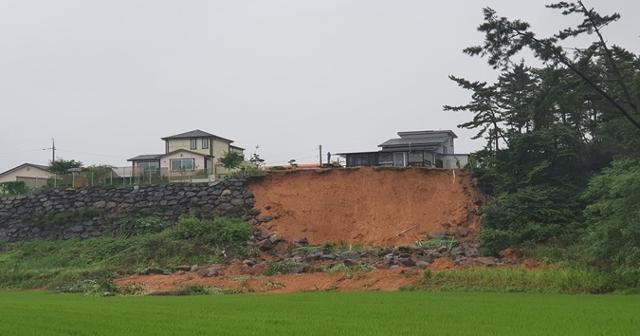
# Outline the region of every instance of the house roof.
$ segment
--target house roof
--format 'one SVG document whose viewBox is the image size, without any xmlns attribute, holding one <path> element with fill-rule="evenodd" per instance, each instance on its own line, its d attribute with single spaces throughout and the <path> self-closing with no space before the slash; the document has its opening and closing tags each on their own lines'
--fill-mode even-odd
<svg viewBox="0 0 640 336">
<path fill-rule="evenodd" d="M 10 169 L 4 172 L 0 173 L 0 176 L 3 176 L 10 173 L 27 166 L 31 167 L 45 171 L 49 171 L 49 167 L 44 165 L 35 164 L 29 163 L 24 163 L 20 165 Z"/>
<path fill-rule="evenodd" d="M 457 136 L 452 130 L 425 130 L 421 131 L 413 131 L 397 132 L 399 138 L 390 139 L 377 146 L 383 148 L 379 151 L 369 151 L 340 153 L 336 153 L 336 155 L 344 156 L 348 154 L 370 154 L 384 152 L 414 150 L 435 151 L 444 142 L 452 138 L 457 138 Z"/>
<path fill-rule="evenodd" d="M 442 131 L 420 131 L 398 132 L 399 138 L 390 139 L 379 145 L 378 147 L 386 148 L 409 147 L 424 149 L 428 150 L 429 149 L 434 148 L 453 137 L 454 138 L 458 137 L 450 130 L 444 130 Z"/>
<path fill-rule="evenodd" d="M 238 146 L 231 145 L 229 146 L 236 149 L 244 150 L 246 149 Z"/>
<path fill-rule="evenodd" d="M 212 157 L 209 155 L 207 155 L 193 151 L 185 149 L 178 149 L 173 151 L 172 151 L 162 155 L 160 155 L 160 158 L 164 157 L 180 152 L 185 152 L 196 155 L 206 157 Z"/>
<path fill-rule="evenodd" d="M 207 155 L 193 151 L 188 150 L 184 149 L 178 149 L 165 154 L 151 154 L 139 155 L 135 157 L 129 159 L 126 161 L 152 161 L 159 160 L 163 157 L 171 155 L 180 152 L 185 152 L 200 156 L 206 157 L 210 157 L 211 156 Z"/>
<path fill-rule="evenodd" d="M 139 155 L 129 159 L 126 161 L 144 161 L 157 160 L 164 154 L 145 154 L 143 155 Z"/>
<path fill-rule="evenodd" d="M 212 137 L 220 139 L 227 142 L 231 143 L 234 141 L 229 139 L 212 134 L 198 129 L 191 131 L 174 135 L 166 137 L 160 138 L 163 140 L 175 139 L 196 138 L 207 138 Z"/>
<path fill-rule="evenodd" d="M 343 156 L 350 154 L 376 154 L 380 152 L 381 151 L 362 151 L 360 152 L 348 152 L 336 153 L 332 153 L 332 155 L 336 155 Z"/>
<path fill-rule="evenodd" d="M 418 137 L 433 136 L 443 136 L 441 135 L 452 136 L 453 138 L 457 138 L 457 135 L 451 130 L 424 130 L 420 131 L 406 131 L 398 132 L 397 134 L 401 137 L 410 137 L 414 136 Z"/>
</svg>

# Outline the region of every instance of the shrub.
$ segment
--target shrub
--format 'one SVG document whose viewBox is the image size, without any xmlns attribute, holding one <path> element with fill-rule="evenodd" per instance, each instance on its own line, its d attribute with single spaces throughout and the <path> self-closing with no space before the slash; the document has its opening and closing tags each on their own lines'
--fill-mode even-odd
<svg viewBox="0 0 640 336">
<path fill-rule="evenodd" d="M 159 218 L 155 217 L 144 217 L 132 221 L 128 219 L 122 219 L 120 223 L 119 231 L 120 235 L 129 236 L 136 234 L 140 234 L 155 233 L 160 232 L 169 226 L 169 223 Z"/>
<path fill-rule="evenodd" d="M 267 175 L 267 172 L 263 169 L 259 167 L 251 166 L 244 166 L 244 167 L 229 174 L 227 177 L 232 178 L 239 178 L 258 177 Z"/>
<path fill-rule="evenodd" d="M 479 237 L 486 253 L 495 255 L 500 251 L 508 247 L 520 247 L 524 245 L 532 245 L 551 241 L 574 242 L 581 226 L 580 217 L 582 206 L 576 197 L 579 193 L 564 189 L 544 186 L 526 187 L 512 193 L 503 193 L 490 201 L 485 208 Z"/>
<path fill-rule="evenodd" d="M 212 246 L 225 247 L 244 246 L 246 242 L 249 238 L 252 232 L 251 226 L 246 222 L 238 219 L 218 218 L 211 220 L 200 219 L 195 217 L 182 217 L 179 221 L 173 233 L 176 238 L 189 240 Z"/>
<path fill-rule="evenodd" d="M 228 169 L 234 169 L 239 167 L 244 161 L 244 154 L 232 151 L 230 151 L 225 153 L 223 157 L 220 158 L 220 161 L 225 168 Z"/>
<path fill-rule="evenodd" d="M 584 211 L 588 227 L 584 242 L 589 260 L 592 264 L 606 271 L 613 271 L 629 281 L 631 285 L 640 286 L 640 160 L 625 160 L 614 162 L 611 168 L 606 169 L 599 175 L 592 178 L 584 196 L 590 203 Z"/>
<path fill-rule="evenodd" d="M 24 181 L 12 181 L 10 182 L 6 182 L 0 183 L 0 195 L 7 195 L 11 196 L 16 195 L 21 195 L 29 193 L 29 189 L 26 185 Z"/>
</svg>

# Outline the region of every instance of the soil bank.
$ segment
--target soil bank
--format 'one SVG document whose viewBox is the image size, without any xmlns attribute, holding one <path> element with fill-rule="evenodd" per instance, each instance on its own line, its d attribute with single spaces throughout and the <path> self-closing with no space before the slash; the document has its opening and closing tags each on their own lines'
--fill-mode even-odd
<svg viewBox="0 0 640 336">
<path fill-rule="evenodd" d="M 249 187 L 256 197 L 256 206 L 260 211 L 264 220 L 256 225 L 270 233 L 275 233 L 284 239 L 294 241 L 305 238 L 312 244 L 319 244 L 340 242 L 351 245 L 411 245 L 428 237 L 445 233 L 472 237 L 478 226 L 478 210 L 483 198 L 473 183 L 469 172 L 464 170 L 369 168 L 354 169 L 306 170 L 272 173 L 263 178 L 250 181 Z"/>
</svg>

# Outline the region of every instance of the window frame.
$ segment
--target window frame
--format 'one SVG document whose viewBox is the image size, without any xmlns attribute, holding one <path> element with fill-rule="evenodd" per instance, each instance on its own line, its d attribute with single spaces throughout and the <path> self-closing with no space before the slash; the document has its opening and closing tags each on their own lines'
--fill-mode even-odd
<svg viewBox="0 0 640 336">
<path fill-rule="evenodd" d="M 169 166 L 171 171 L 195 171 L 195 158 L 178 158 L 176 159 L 170 159 L 170 164 Z M 191 169 L 187 169 L 183 168 L 182 160 L 183 161 L 191 161 Z M 175 161 L 180 161 L 180 168 L 178 169 L 174 169 L 174 162 L 177 162 Z"/>
<path fill-rule="evenodd" d="M 137 166 L 141 167 L 144 172 L 155 172 L 160 171 L 160 161 L 155 161 L 148 160 L 144 161 L 141 161 Z M 154 165 L 151 168 L 150 165 Z"/>
<path fill-rule="evenodd" d="M 191 138 L 190 141 L 190 149 L 192 150 L 197 149 L 197 138 Z"/>
<path fill-rule="evenodd" d="M 202 149 L 209 149 L 209 145 L 210 143 L 209 138 L 202 138 L 202 142 L 201 143 Z"/>
</svg>

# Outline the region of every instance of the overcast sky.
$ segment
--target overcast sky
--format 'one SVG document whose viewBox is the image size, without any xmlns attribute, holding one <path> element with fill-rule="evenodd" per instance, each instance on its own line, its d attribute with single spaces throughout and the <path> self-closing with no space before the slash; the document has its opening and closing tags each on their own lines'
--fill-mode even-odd
<svg viewBox="0 0 640 336">
<path fill-rule="evenodd" d="M 463 104 L 470 96 L 447 78 L 450 73 L 472 79 L 491 80 L 496 75 L 483 60 L 462 55 L 461 49 L 480 42 L 483 36 L 475 30 L 482 18 L 481 8 L 488 5 L 503 15 L 529 20 L 536 31 L 550 33 L 564 27 L 568 20 L 543 5 L 549 1 L 488 0 L 484 1 L 319 0 L 257 1 L 79 0 L 0 0 L 0 172 L 24 162 L 47 164 L 52 153 L 45 151 L 54 136 L 59 149 L 56 156 L 92 164 L 127 165 L 126 159 L 136 155 L 163 152 L 162 137 L 198 128 L 236 141 L 236 145 L 247 148 L 250 155 L 259 144 L 259 153 L 270 163 L 281 163 L 293 158 L 300 162 L 316 162 L 318 143 L 328 151 L 375 150 L 378 144 L 404 130 L 452 129 L 459 135 L 455 151 L 465 153 L 478 149 L 483 142 L 469 140 L 474 132 L 455 128 L 471 117 L 466 113 L 442 112 L 442 104 Z M 640 0 L 587 0 L 589 4 L 605 12 L 620 11 L 622 20 L 605 31 L 608 40 L 640 53 Z"/>
</svg>

